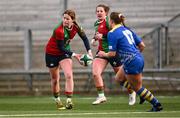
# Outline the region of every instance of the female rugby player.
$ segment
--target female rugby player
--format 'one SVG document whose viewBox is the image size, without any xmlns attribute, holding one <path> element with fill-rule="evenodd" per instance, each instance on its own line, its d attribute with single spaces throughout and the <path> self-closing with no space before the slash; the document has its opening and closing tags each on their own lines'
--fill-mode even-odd
<svg viewBox="0 0 180 118">
<path fill-rule="evenodd" d="M 144 87 L 142 85 L 142 73 L 144 66 L 144 59 L 142 55 L 136 45 L 137 42 L 141 42 L 141 39 L 133 32 L 126 27 L 123 26 L 124 20 L 124 16 L 120 13 L 116 12 L 112 12 L 110 16 L 110 24 L 113 29 L 108 33 L 109 51 L 109 52 L 100 51 L 98 54 L 98 56 L 103 57 L 114 57 L 117 53 L 120 55 L 119 59 L 121 60 L 123 65 L 122 68 L 120 68 L 119 72 L 125 73 L 125 75 L 128 81 L 133 89 L 139 96 L 145 100 L 146 100 L 151 103 L 153 107 L 152 108 L 150 111 L 154 112 L 163 110 L 162 106 L 159 101 L 155 98 L 151 92 Z"/>
<path fill-rule="evenodd" d="M 91 104 L 96 105 L 107 101 L 105 100 L 107 100 L 104 94 L 104 83 L 102 77 L 102 73 L 105 69 L 108 63 L 110 63 L 113 68 L 115 73 L 117 73 L 121 65 L 121 63 L 119 59 L 118 58 L 118 54 L 114 57 L 108 58 L 104 57 L 100 57 L 97 55 L 96 56 L 94 60 L 93 59 L 92 70 L 93 78 L 98 92 L 98 96 L 94 102 Z M 97 21 L 96 21 L 94 25 L 95 29 L 95 33 L 94 37 L 91 42 L 91 43 L 94 47 L 96 43 L 97 40 L 98 42 L 98 49 L 97 53 L 100 51 L 108 52 L 109 51 L 108 47 L 108 43 L 107 34 L 109 31 L 110 30 L 108 14 L 109 10 L 109 7 L 105 5 L 101 4 L 99 4 L 96 8 Z M 134 105 L 136 100 L 136 94 L 130 87 L 128 83 L 124 80 L 119 80 L 117 81 L 121 84 L 120 85 L 125 87 L 128 89 L 129 97 L 129 105 Z M 122 78 L 121 76 L 120 78 Z"/>
<path fill-rule="evenodd" d="M 73 94 L 74 85 L 73 78 L 72 61 L 71 57 L 74 57 L 79 61 L 81 55 L 75 53 L 70 50 L 70 43 L 73 39 L 76 34 L 78 33 L 84 43 L 84 45 L 89 55 L 92 56 L 92 53 L 90 47 L 89 42 L 84 32 L 80 26 L 76 23 L 75 12 L 72 10 L 65 10 L 63 14 L 62 22 L 61 22 L 54 28 L 53 33 L 46 46 L 46 65 L 49 69 L 51 80 L 52 90 L 55 100 L 57 107 L 59 110 L 62 109 L 70 109 L 74 106 L 73 105 L 71 98 Z M 64 73 L 66 81 L 65 84 L 65 93 L 67 97 L 66 104 L 65 108 L 61 101 L 59 96 L 60 92 L 60 88 L 59 83 L 60 77 L 59 73 L 61 69 Z"/>
</svg>

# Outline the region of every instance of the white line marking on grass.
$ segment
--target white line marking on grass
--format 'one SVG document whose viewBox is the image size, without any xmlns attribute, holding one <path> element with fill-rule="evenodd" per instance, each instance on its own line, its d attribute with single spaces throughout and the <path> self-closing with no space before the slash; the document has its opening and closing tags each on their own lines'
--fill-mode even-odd
<svg viewBox="0 0 180 118">
<path fill-rule="evenodd" d="M 78 113 L 66 113 L 60 114 L 62 113 L 54 114 L 16 114 L 12 115 L 14 114 L 10 115 L 0 115 L 0 117 L 41 117 L 45 116 L 43 117 L 52 116 L 75 116 L 90 115 L 112 115 L 127 114 L 139 114 L 144 113 L 148 114 L 151 113 L 155 113 L 153 112 L 108 112 L 110 113 L 104 112 L 95 113 L 93 112 L 94 113 L 90 112 L 89 113 L 87 112 L 80 113 L 80 112 Z M 161 114 L 168 113 L 179 113 L 180 111 L 164 111 L 160 112 L 156 112 L 159 113 L 163 113 Z"/>
</svg>

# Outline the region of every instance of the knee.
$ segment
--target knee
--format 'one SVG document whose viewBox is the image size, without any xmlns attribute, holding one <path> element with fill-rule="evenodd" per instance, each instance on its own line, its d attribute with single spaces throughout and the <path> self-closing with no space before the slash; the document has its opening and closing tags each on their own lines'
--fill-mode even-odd
<svg viewBox="0 0 180 118">
<path fill-rule="evenodd" d="M 66 80 L 69 80 L 73 79 L 73 75 L 69 73 L 68 72 L 65 76 Z"/>
<path fill-rule="evenodd" d="M 116 76 L 115 77 L 114 75 L 113 80 L 119 83 L 119 82 L 123 82 Z"/>
<path fill-rule="evenodd" d="M 51 80 L 51 81 L 53 85 L 57 85 L 59 80 L 60 79 L 55 79 L 57 78 Z"/>
<path fill-rule="evenodd" d="M 59 80 L 59 76 L 57 75 L 51 75 L 51 77 L 52 81 L 56 81 Z"/>
<path fill-rule="evenodd" d="M 137 84 L 135 85 L 131 83 L 130 84 L 132 89 L 137 92 L 142 86 L 141 84 Z"/>
<path fill-rule="evenodd" d="M 93 78 L 96 79 L 100 77 L 102 75 L 96 72 L 93 72 Z"/>
</svg>

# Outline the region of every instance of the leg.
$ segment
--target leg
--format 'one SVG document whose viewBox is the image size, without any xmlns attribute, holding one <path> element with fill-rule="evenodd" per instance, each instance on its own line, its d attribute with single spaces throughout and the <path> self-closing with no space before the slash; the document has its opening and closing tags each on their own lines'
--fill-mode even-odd
<svg viewBox="0 0 180 118">
<path fill-rule="evenodd" d="M 61 109 L 65 109 L 65 108 L 61 101 L 59 96 L 60 92 L 59 80 L 60 78 L 59 71 L 59 67 L 55 67 L 53 68 L 49 68 L 50 75 L 51 79 L 51 84 L 52 90 L 56 104 L 58 109 L 61 110 Z"/>
<path fill-rule="evenodd" d="M 94 106 L 96 104 L 102 103 L 100 102 L 105 102 L 106 100 L 105 96 L 104 95 L 104 85 L 102 77 L 102 73 L 106 67 L 108 63 L 108 61 L 104 59 L 99 58 L 95 58 L 92 65 L 92 71 L 93 77 L 95 84 L 96 87 L 98 92 L 98 96 L 97 100 L 93 102 Z M 102 99 L 99 99 L 100 98 Z"/>
<path fill-rule="evenodd" d="M 115 80 L 119 83 L 120 83 L 121 86 L 127 88 L 127 90 L 129 94 L 129 105 L 134 105 L 136 101 L 136 94 L 133 89 L 132 89 L 125 76 L 125 74 L 122 66 L 119 67 L 119 71 L 117 71 L 115 78 Z"/>
<path fill-rule="evenodd" d="M 153 95 L 150 91 L 143 87 L 142 86 L 142 75 L 141 73 L 139 74 L 134 74 L 136 75 L 132 74 L 129 74 L 126 76 L 129 82 L 138 95 L 142 98 L 149 102 L 153 105 L 153 109 L 152 107 L 151 111 L 161 111 L 163 109 L 160 103 L 159 102 Z"/>
<path fill-rule="evenodd" d="M 66 104 L 66 109 L 71 109 L 73 108 L 73 104 L 71 99 L 73 94 L 74 86 L 73 76 L 72 67 L 72 60 L 70 59 L 64 59 L 58 63 L 60 64 L 60 65 L 64 73 L 66 81 L 65 84 L 65 93 L 67 97 Z"/>
<path fill-rule="evenodd" d="M 70 59 L 62 59 L 64 60 L 60 61 L 60 65 L 64 73 L 66 81 L 65 84 L 65 92 L 67 96 L 72 96 L 73 95 L 74 83 L 73 79 L 72 64 L 72 60 Z"/>
<path fill-rule="evenodd" d="M 58 95 L 60 91 L 59 80 L 60 76 L 59 73 L 59 68 L 57 67 L 53 67 L 55 68 L 49 68 L 49 69 L 51 80 L 52 91 L 54 95 L 54 97 L 58 98 L 56 97 L 60 96 Z"/>
<path fill-rule="evenodd" d="M 120 71 L 117 71 L 115 78 L 115 79 L 119 84 L 120 82 L 120 85 L 126 88 L 127 88 L 129 94 L 132 94 L 134 92 L 131 87 L 129 83 L 128 83 L 126 78 L 125 75 L 124 71 L 122 66 L 120 67 L 119 68 Z"/>
</svg>

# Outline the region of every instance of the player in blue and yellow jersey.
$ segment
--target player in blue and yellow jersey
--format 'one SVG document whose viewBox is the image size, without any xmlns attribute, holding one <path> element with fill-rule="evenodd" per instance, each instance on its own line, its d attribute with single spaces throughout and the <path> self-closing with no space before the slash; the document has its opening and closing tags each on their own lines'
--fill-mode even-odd
<svg viewBox="0 0 180 118">
<path fill-rule="evenodd" d="M 72 61 L 71 57 L 74 57 L 79 61 L 81 54 L 79 54 L 73 53 L 70 49 L 70 42 L 73 40 L 74 36 L 78 33 L 84 43 L 84 45 L 89 55 L 92 56 L 92 53 L 90 47 L 89 42 L 84 32 L 80 26 L 76 23 L 75 18 L 75 12 L 72 10 L 66 10 L 63 14 L 63 18 L 61 23 L 56 26 L 51 37 L 48 42 L 46 46 L 46 65 L 49 69 L 50 74 L 51 78 L 52 91 L 57 105 L 57 108 L 60 109 L 70 109 L 74 106 L 73 105 L 71 98 L 73 94 L 74 84 L 73 80 Z M 61 101 L 59 96 L 60 92 L 59 80 L 60 78 L 59 72 L 62 68 L 63 71 L 65 76 L 66 81 L 65 84 L 65 93 L 67 97 L 66 104 L 65 108 Z"/>
<path fill-rule="evenodd" d="M 124 21 L 124 16 L 120 13 L 116 12 L 112 12 L 110 16 L 110 24 L 113 29 L 108 33 L 109 51 L 110 52 L 106 53 L 102 51 L 97 54 L 101 57 L 112 57 L 116 55 L 117 53 L 121 56 L 119 58 L 124 66 L 118 71 L 124 73 L 128 81 L 133 89 L 139 96 L 145 100 L 146 100 L 151 103 L 153 107 L 151 108 L 153 109 L 149 110 L 153 112 L 160 111 L 163 109 L 159 101 L 155 98 L 151 92 L 142 86 L 142 74 L 144 66 L 144 59 L 142 55 L 138 49 L 136 45 L 136 43 L 140 42 L 141 40 L 137 35 L 128 28 L 124 26 L 123 27 Z"/>
<path fill-rule="evenodd" d="M 122 64 L 118 58 L 118 54 L 114 57 L 110 58 L 100 57 L 96 55 L 95 59 L 93 61 L 92 67 L 92 71 L 94 82 L 98 92 L 98 96 L 94 102 L 91 104 L 96 105 L 104 102 L 107 100 L 104 94 L 104 83 L 102 77 L 102 73 L 105 69 L 108 63 L 110 63 L 113 68 L 115 73 L 118 72 L 119 69 L 121 65 Z M 97 55 L 99 51 L 109 52 L 108 46 L 108 42 L 107 35 L 110 29 L 108 14 L 109 10 L 109 7 L 103 4 L 101 4 L 97 6 L 96 9 L 97 20 L 94 25 L 95 29 L 95 33 L 94 37 L 91 42 L 94 47 L 96 43 L 97 42 L 99 43 L 98 48 Z M 128 89 L 129 97 L 129 105 L 134 105 L 136 100 L 136 94 L 124 80 L 122 81 L 118 81 L 120 84 Z"/>
</svg>

